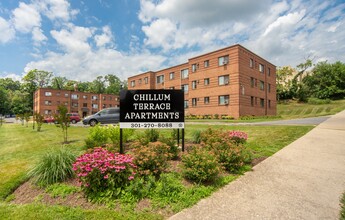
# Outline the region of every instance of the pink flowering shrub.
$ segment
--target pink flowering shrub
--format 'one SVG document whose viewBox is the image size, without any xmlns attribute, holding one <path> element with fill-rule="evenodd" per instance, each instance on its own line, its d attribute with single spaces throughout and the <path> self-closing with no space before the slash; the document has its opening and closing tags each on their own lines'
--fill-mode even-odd
<svg viewBox="0 0 345 220">
<path fill-rule="evenodd" d="M 99 193 L 106 192 L 107 196 L 114 197 L 118 196 L 123 188 L 134 178 L 136 166 L 132 163 L 133 159 L 131 155 L 127 155 L 116 153 L 109 152 L 108 150 L 101 148 L 94 148 L 93 150 L 78 157 L 73 165 L 73 169 L 75 172 L 83 190 L 87 196 L 92 197 L 99 195 Z"/>
<path fill-rule="evenodd" d="M 230 131 L 228 134 L 229 138 L 237 144 L 242 144 L 246 142 L 248 138 L 248 137 L 247 133 L 241 131 L 237 131 L 233 130 L 235 131 Z"/>
</svg>

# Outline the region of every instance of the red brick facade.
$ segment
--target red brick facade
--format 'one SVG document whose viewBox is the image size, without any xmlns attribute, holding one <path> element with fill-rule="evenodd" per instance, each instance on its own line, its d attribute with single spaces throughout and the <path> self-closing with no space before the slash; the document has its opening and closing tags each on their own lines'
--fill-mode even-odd
<svg viewBox="0 0 345 220">
<path fill-rule="evenodd" d="M 70 113 L 77 113 L 81 116 L 84 117 L 88 115 L 93 114 L 97 112 L 102 109 L 110 107 L 119 107 L 119 96 L 115 95 L 107 94 L 103 94 L 89 93 L 76 91 L 62 90 L 58 90 L 47 88 L 41 88 L 35 91 L 34 98 L 34 112 L 38 112 L 43 115 L 48 116 L 52 116 L 57 113 L 57 107 L 62 104 L 65 105 Z"/>
<path fill-rule="evenodd" d="M 232 46 L 189 59 L 187 63 L 175 66 L 155 72 L 151 71 L 134 76 L 128 78 L 128 89 L 179 89 L 184 88 L 185 92 L 185 104 L 186 114 L 195 115 L 225 115 L 237 118 L 241 116 L 250 115 L 260 116 L 276 114 L 276 66 L 262 58 L 240 45 Z"/>
</svg>

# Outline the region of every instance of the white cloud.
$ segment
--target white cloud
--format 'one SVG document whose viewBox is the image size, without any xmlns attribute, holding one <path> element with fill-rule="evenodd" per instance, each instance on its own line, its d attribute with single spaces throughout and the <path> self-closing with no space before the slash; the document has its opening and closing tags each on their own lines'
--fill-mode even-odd
<svg viewBox="0 0 345 220">
<path fill-rule="evenodd" d="M 113 44 L 113 38 L 114 38 L 112 34 L 111 30 L 109 26 L 105 26 L 102 28 L 102 32 L 104 33 L 95 36 L 94 38 L 97 46 L 100 47 L 102 47 L 108 45 L 112 46 Z"/>
<path fill-rule="evenodd" d="M 52 36 L 57 42 L 65 52 L 69 53 L 78 54 L 82 56 L 84 56 L 89 50 L 90 52 L 90 46 L 88 42 L 88 39 L 92 37 L 94 30 L 93 28 L 89 28 L 77 26 L 70 24 L 68 28 L 69 29 L 63 29 L 59 31 L 53 30 L 50 32 Z"/>
<path fill-rule="evenodd" d="M 0 18 L 0 43 L 6 43 L 13 39 L 15 36 L 15 30 L 11 27 L 10 23 L 6 21 L 6 20 L 1 17 Z"/>
<path fill-rule="evenodd" d="M 14 27 L 19 31 L 24 33 L 28 33 L 32 31 L 34 27 L 40 27 L 41 25 L 41 18 L 40 14 L 33 4 L 26 4 L 22 2 L 20 2 L 18 8 L 14 9 L 12 13 L 13 15 L 12 19 L 13 21 Z"/>
<path fill-rule="evenodd" d="M 54 72 L 57 75 L 66 77 L 70 79 L 85 81 L 89 81 L 100 75 L 113 74 L 117 75 L 120 79 L 124 80 L 128 77 L 132 75 L 138 74 L 144 71 L 160 68 L 165 59 L 165 57 L 157 55 L 153 55 L 147 52 L 143 52 L 136 54 L 125 54 L 113 49 L 101 48 L 97 50 L 91 50 L 81 58 L 79 55 L 72 53 L 56 53 L 52 52 L 45 54 L 44 58 L 38 61 L 34 61 L 27 64 L 25 68 L 25 72 L 36 68 Z"/>
<path fill-rule="evenodd" d="M 34 41 L 35 42 L 39 44 L 40 43 L 47 40 L 47 38 L 43 33 L 43 32 L 40 28 L 36 27 L 34 28 L 33 29 L 32 34 L 32 38 Z"/>
<path fill-rule="evenodd" d="M 33 0 L 33 4 L 34 4 L 39 8 L 41 12 L 51 20 L 53 21 L 60 20 L 67 22 L 73 18 L 73 17 L 79 13 L 79 10 L 71 9 L 70 8 L 70 3 L 66 0 Z"/>
</svg>

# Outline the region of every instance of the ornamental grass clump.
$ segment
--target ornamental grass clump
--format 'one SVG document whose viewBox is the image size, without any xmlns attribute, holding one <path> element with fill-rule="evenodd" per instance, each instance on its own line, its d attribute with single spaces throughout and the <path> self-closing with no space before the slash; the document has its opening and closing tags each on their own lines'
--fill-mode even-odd
<svg viewBox="0 0 345 220">
<path fill-rule="evenodd" d="M 28 175 L 33 178 L 34 183 L 40 186 L 45 186 L 56 183 L 65 181 L 70 178 L 74 177 L 74 172 L 72 166 L 75 160 L 76 156 L 73 152 L 64 147 L 58 149 L 49 151 L 41 157 L 39 161 L 34 168 L 30 171 Z"/>
<path fill-rule="evenodd" d="M 73 165 L 73 170 L 74 170 L 81 185 L 82 189 L 89 198 L 95 198 L 101 196 L 115 198 L 119 196 L 126 185 L 127 186 L 133 178 L 134 180 L 136 167 L 133 163 L 133 159 L 131 155 L 120 154 L 118 153 L 113 153 L 105 149 L 101 148 L 94 148 L 93 150 L 78 157 Z"/>
<path fill-rule="evenodd" d="M 230 131 L 228 134 L 229 138 L 237 144 L 243 144 L 247 141 L 248 137 L 247 133 L 241 131 L 237 131 L 233 130 L 235 131 Z"/>
</svg>

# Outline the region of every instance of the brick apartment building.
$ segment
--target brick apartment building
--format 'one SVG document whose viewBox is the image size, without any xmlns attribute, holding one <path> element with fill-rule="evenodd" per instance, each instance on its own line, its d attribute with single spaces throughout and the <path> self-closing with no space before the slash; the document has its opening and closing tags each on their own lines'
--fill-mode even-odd
<svg viewBox="0 0 345 220">
<path fill-rule="evenodd" d="M 191 58 L 185 63 L 155 72 L 151 71 L 136 75 L 128 78 L 128 89 L 132 90 L 141 89 L 183 89 L 185 93 L 185 99 L 184 103 L 186 115 L 225 115 L 237 118 L 241 116 L 252 115 L 259 116 L 276 114 L 276 66 L 247 49 L 238 44 L 195 57 Z"/>
<path fill-rule="evenodd" d="M 41 88 L 36 90 L 34 94 L 34 112 L 38 112 L 43 115 L 48 116 L 52 116 L 57 113 L 57 107 L 62 104 L 65 105 L 70 113 L 77 113 L 81 116 L 84 117 L 88 115 L 97 113 L 100 110 L 110 107 L 119 107 L 119 96 L 115 95 L 107 94 L 102 94 L 90 93 L 75 91 L 63 90 L 59 90 L 47 88 Z"/>
</svg>

